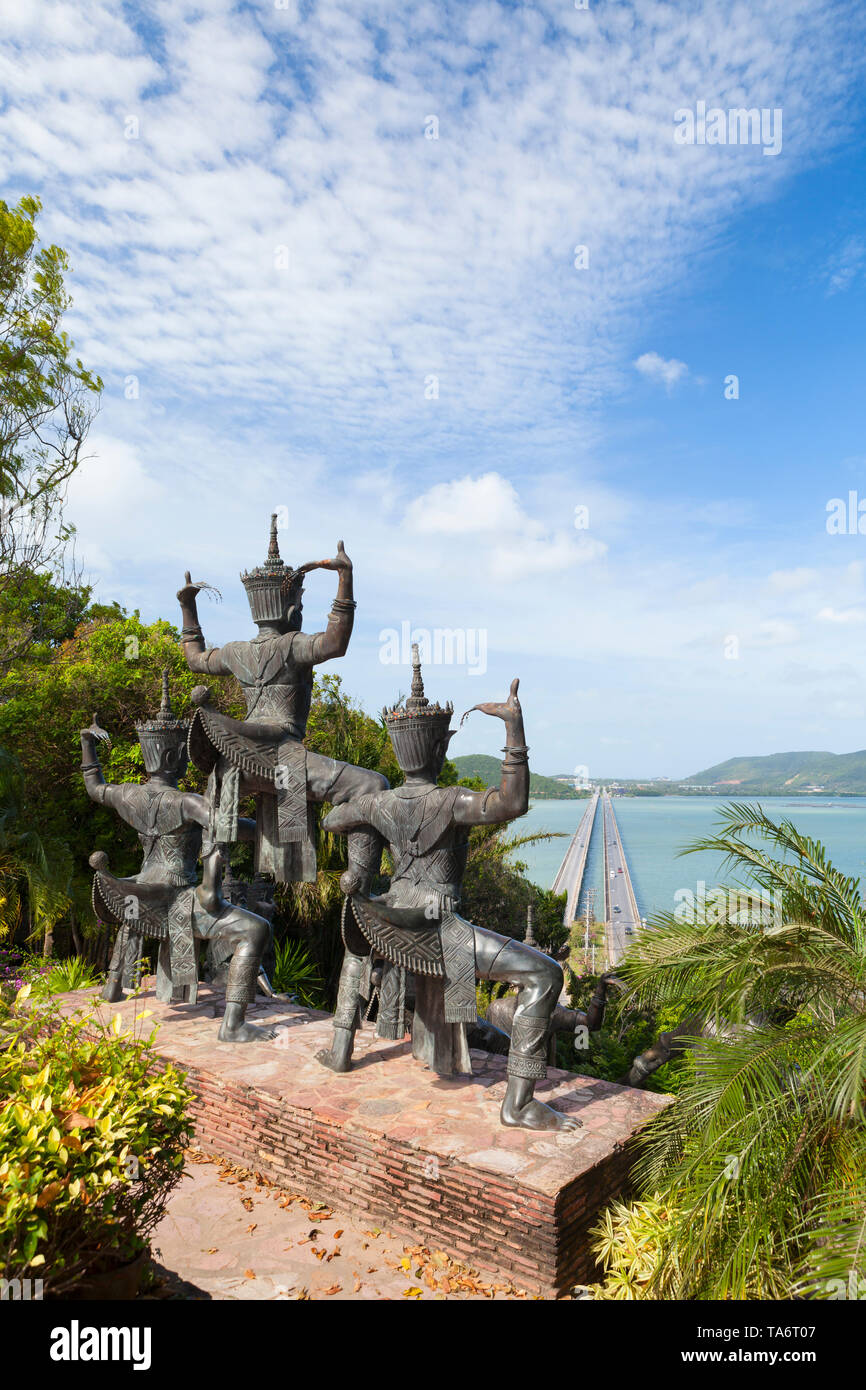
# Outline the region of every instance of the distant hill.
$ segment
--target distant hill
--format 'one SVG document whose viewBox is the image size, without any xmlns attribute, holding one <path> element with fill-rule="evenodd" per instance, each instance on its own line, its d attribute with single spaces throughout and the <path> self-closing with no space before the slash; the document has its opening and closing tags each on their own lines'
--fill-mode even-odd
<svg viewBox="0 0 866 1390">
<path fill-rule="evenodd" d="M 492 756 L 477 754 L 452 759 L 460 777 L 476 777 L 481 779 L 489 786 L 498 786 L 501 778 L 501 761 Z M 572 787 L 536 773 L 530 772 L 530 796 L 535 799 L 579 799 L 587 797 L 589 793 L 578 793 Z"/>
<path fill-rule="evenodd" d="M 780 794 L 818 790 L 831 794 L 849 794 L 866 795 L 866 750 L 844 754 L 834 754 L 826 752 L 787 752 L 763 756 L 733 758 L 684 779 L 684 785 L 716 786 L 734 796 L 738 793 Z"/>
</svg>

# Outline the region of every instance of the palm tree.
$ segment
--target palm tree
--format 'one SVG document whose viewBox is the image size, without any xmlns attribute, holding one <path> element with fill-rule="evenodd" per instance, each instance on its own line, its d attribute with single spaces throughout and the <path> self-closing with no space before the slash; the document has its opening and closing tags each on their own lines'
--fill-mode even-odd
<svg viewBox="0 0 866 1390">
<path fill-rule="evenodd" d="M 683 851 L 714 851 L 745 874 L 745 892 L 759 895 L 759 911 L 744 918 L 735 893 L 727 908 L 688 924 L 664 913 L 638 938 L 620 972 L 627 985 L 625 1001 L 657 1009 L 675 1004 L 684 1016 L 704 1020 L 700 1036 L 693 1039 L 676 1101 L 646 1130 L 636 1176 L 645 1195 L 660 1194 L 669 1212 L 668 1236 L 647 1289 L 650 1297 L 719 1299 L 845 1296 L 854 1287 L 866 1293 L 866 1128 L 863 1121 L 866 1080 L 866 933 L 860 884 L 834 868 L 821 844 L 801 834 L 789 820 L 773 822 L 759 806 L 731 804 L 722 812 L 718 832 Z"/>
</svg>

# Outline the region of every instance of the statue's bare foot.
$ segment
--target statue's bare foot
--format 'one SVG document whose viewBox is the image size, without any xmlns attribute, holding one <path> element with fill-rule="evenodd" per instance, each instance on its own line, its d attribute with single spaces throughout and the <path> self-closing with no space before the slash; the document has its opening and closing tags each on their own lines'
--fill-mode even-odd
<svg viewBox="0 0 866 1390">
<path fill-rule="evenodd" d="M 271 1027 L 265 1027 L 244 1023 L 228 1026 L 224 1017 L 217 1039 L 224 1042 L 237 1043 L 261 1042 L 273 1039 L 276 1035 L 276 1030 Z"/>
<path fill-rule="evenodd" d="M 351 1067 L 351 1056 L 346 1056 L 339 1048 L 334 1047 L 330 1049 L 321 1051 L 316 1054 L 316 1058 L 320 1063 L 336 1073 L 344 1073 L 349 1071 Z"/>
<path fill-rule="evenodd" d="M 344 1073 L 350 1070 L 351 1066 L 354 1037 L 353 1030 L 335 1026 L 332 1045 L 329 1049 L 318 1052 L 315 1057 L 321 1064 L 338 1073 Z"/>
<path fill-rule="evenodd" d="M 574 1117 L 553 1109 L 533 1097 L 521 1106 L 506 1096 L 501 1108 L 500 1117 L 503 1124 L 513 1127 L 522 1127 L 536 1131 L 553 1130 L 569 1131 L 582 1127 L 581 1122 Z"/>
</svg>

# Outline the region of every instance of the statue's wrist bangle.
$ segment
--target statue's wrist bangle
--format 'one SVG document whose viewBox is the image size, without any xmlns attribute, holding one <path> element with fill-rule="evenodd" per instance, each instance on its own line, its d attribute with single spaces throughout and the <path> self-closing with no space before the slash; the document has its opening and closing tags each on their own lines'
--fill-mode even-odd
<svg viewBox="0 0 866 1390">
<path fill-rule="evenodd" d="M 506 754 L 503 765 L 504 770 L 510 770 L 525 765 L 528 761 L 528 746 L 518 746 L 508 747 L 502 750 Z"/>
<path fill-rule="evenodd" d="M 186 627 L 181 630 L 181 638 L 185 640 L 195 639 L 199 639 L 203 640 L 203 634 L 200 626 L 196 626 L 192 627 Z"/>
</svg>

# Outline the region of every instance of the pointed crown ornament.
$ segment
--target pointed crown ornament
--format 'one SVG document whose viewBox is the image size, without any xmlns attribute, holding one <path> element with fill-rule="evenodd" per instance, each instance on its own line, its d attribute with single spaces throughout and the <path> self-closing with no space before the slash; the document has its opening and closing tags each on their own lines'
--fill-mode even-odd
<svg viewBox="0 0 866 1390">
<path fill-rule="evenodd" d="M 419 772 L 427 768 L 435 744 L 444 737 L 448 738 L 453 706 L 449 701 L 445 707 L 429 702 L 424 693 L 418 643 L 412 645 L 413 676 L 410 695 L 404 704 L 383 710 L 383 716 L 399 765 L 404 772 Z"/>
<path fill-rule="evenodd" d="M 185 751 L 190 724 L 190 720 L 180 720 L 175 717 L 170 703 L 168 669 L 162 671 L 162 698 L 159 712 L 152 719 L 135 724 L 146 770 L 150 773 L 159 771 L 166 751 L 172 750 L 179 757 L 181 751 Z"/>
<path fill-rule="evenodd" d="M 271 516 L 270 540 L 267 557 L 264 564 L 244 573 L 240 577 L 246 591 L 253 620 L 257 622 L 285 620 L 291 607 L 298 607 L 304 580 L 304 569 L 296 570 L 281 559 L 277 538 L 277 512 Z"/>
</svg>

